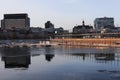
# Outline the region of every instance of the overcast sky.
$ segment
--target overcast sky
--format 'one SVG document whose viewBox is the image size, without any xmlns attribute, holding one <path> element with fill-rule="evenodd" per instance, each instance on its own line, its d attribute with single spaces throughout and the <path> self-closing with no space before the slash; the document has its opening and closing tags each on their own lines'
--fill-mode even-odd
<svg viewBox="0 0 120 80">
<path fill-rule="evenodd" d="M 62 27 L 66 29 L 70 29 L 77 24 L 77 25 L 81 24 L 82 20 L 85 20 L 85 23 L 89 25 L 93 25 L 93 22 L 95 18 L 100 17 L 114 17 L 115 21 L 115 25 L 116 25 L 120 26 L 120 0 L 0 0 L 0 19 L 4 18 L 3 17 L 3 14 L 10 13 L 28 13 L 29 16 L 31 20 L 31 26 L 35 26 L 35 27 L 39 26 L 40 27 L 44 27 L 44 23 L 49 20 L 56 26 L 54 27 Z"/>
</svg>

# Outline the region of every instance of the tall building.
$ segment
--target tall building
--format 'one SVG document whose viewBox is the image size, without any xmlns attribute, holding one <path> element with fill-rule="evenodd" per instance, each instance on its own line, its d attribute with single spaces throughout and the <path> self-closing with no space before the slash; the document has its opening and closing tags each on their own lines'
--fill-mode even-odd
<svg viewBox="0 0 120 80">
<path fill-rule="evenodd" d="M 94 27 L 96 30 L 100 30 L 104 27 L 113 28 L 114 26 L 114 18 L 102 17 L 104 18 L 96 18 L 94 21 Z"/>
<path fill-rule="evenodd" d="M 52 38 L 54 38 L 55 34 L 55 31 L 54 24 L 53 24 L 49 21 L 48 20 L 45 24 L 45 31 L 48 32 L 49 36 Z"/>
<path fill-rule="evenodd" d="M 4 18 L 5 19 L 1 20 L 1 29 L 4 30 L 29 30 L 30 28 L 30 17 L 29 19 L 28 14 L 24 13 L 25 14 L 21 13 L 23 14 L 4 14 Z"/>
<path fill-rule="evenodd" d="M 46 31 L 51 33 L 55 33 L 54 24 L 53 24 L 49 21 L 48 20 L 45 24 L 45 29 Z"/>
<path fill-rule="evenodd" d="M 48 20 L 45 24 L 45 28 L 49 28 L 53 27 L 54 29 L 54 25 L 49 21 Z"/>
</svg>

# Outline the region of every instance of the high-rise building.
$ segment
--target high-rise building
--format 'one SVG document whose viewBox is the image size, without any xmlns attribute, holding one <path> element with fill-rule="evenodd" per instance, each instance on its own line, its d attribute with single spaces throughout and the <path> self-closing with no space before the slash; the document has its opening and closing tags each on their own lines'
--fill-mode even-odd
<svg viewBox="0 0 120 80">
<path fill-rule="evenodd" d="M 114 26 L 114 18 L 102 17 L 104 18 L 96 18 L 94 21 L 94 27 L 96 30 L 100 30 L 104 27 L 113 28 Z"/>
<path fill-rule="evenodd" d="M 4 14 L 4 18 L 5 19 L 1 20 L 1 29 L 4 30 L 29 30 L 30 28 L 30 17 L 29 19 L 28 14 L 24 13 L 25 14 L 21 13 L 23 14 Z"/>
</svg>

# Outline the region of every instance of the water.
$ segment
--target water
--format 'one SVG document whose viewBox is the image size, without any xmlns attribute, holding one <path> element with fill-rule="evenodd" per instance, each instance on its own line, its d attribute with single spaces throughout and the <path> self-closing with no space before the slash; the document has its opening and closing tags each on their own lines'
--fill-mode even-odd
<svg viewBox="0 0 120 80">
<path fill-rule="evenodd" d="M 120 49 L 116 48 L 96 48 L 74 47 L 57 46 L 55 47 L 17 47 L 9 48 L 1 47 L 0 50 L 1 61 L 0 62 L 0 80 L 120 80 Z"/>
</svg>

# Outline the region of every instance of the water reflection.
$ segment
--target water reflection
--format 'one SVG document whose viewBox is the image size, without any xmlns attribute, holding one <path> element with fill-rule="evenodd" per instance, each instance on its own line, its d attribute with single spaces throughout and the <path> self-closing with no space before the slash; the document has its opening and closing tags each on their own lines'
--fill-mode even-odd
<svg viewBox="0 0 120 80">
<path fill-rule="evenodd" d="M 98 60 L 110 61 L 115 60 L 115 53 L 110 53 L 108 54 L 102 53 L 98 54 L 95 54 L 95 59 Z"/>
<path fill-rule="evenodd" d="M 81 58 L 84 60 L 85 60 L 89 58 L 91 59 L 95 59 L 97 61 L 101 61 L 99 60 L 104 61 L 110 61 L 115 60 L 115 53 L 88 53 L 90 54 L 86 53 L 72 53 L 71 56 L 83 57 Z"/>
<path fill-rule="evenodd" d="M 107 49 L 109 48 L 105 49 L 87 48 L 63 48 L 43 47 L 37 48 L 21 47 L 17 47 L 9 48 L 3 47 L 5 48 L 0 48 L 1 58 L 2 62 L 0 62 L 1 65 L 3 61 L 3 66 L 1 66 L 0 67 L 0 80 L 18 80 L 22 79 L 27 80 L 69 80 L 120 80 L 120 52 L 117 52 L 117 49 L 111 49 L 113 48 Z M 20 70 L 16 71 L 13 71 L 17 69 L 15 68 L 20 68 Z M 23 69 L 27 69 L 21 71 L 21 68 Z M 3 76 L 3 75 L 7 75 L 8 76 Z M 5 68 L 4 70 L 3 67 L 5 67 Z M 6 69 L 6 68 L 10 68 L 8 69 Z"/>
<path fill-rule="evenodd" d="M 66 56 L 65 58 L 69 59 L 69 58 L 73 57 L 74 59 L 78 59 L 79 57 L 79 59 L 84 61 L 88 61 L 88 60 L 92 62 L 103 63 L 111 62 L 111 63 L 115 62 L 119 63 L 120 59 L 120 57 L 119 53 L 112 53 L 114 52 L 110 53 L 111 52 L 107 53 L 109 52 L 106 53 L 106 49 L 105 52 L 101 53 L 100 52 L 98 53 L 94 53 L 98 51 L 96 51 L 92 53 L 88 53 L 89 49 L 86 49 L 86 53 L 82 53 L 82 49 L 80 53 L 79 49 L 78 48 L 76 51 L 76 48 L 75 48 L 76 52 L 77 50 L 79 51 L 76 53 L 75 54 L 74 49 L 71 49 L 71 52 L 68 48 L 68 51 L 67 49 L 63 49 L 61 53 L 61 49 L 60 50 L 58 49 L 53 48 L 49 47 L 47 47 L 41 48 L 43 49 L 39 51 L 39 49 L 39 48 L 32 52 L 35 52 L 33 53 L 31 53 L 32 51 L 33 49 L 28 47 L 15 47 L 11 48 L 3 47 L 4 48 L 0 48 L 0 52 L 2 57 L 1 60 L 4 61 L 5 65 L 5 68 L 21 68 L 19 67 L 29 68 L 29 66 L 31 63 L 31 54 L 34 57 L 40 56 L 40 55 L 44 55 L 45 59 L 47 62 L 51 62 L 54 57 L 55 59 L 55 55 L 59 56 L 60 53 L 63 55 L 61 55 L 64 59 L 64 56 Z M 37 50 L 40 52 L 38 53 L 40 54 L 36 53 L 34 53 L 38 51 Z M 62 52 L 66 52 L 64 53 L 62 53 Z M 42 50 L 44 49 L 44 51 Z M 83 52 L 85 52 L 84 50 Z M 68 52 L 70 53 L 67 53 Z"/>
<path fill-rule="evenodd" d="M 2 57 L 2 61 L 3 60 L 5 64 L 5 68 L 29 68 L 29 66 L 31 62 L 30 56 L 16 56 L 12 57 L 6 56 L 8 57 Z"/>
<path fill-rule="evenodd" d="M 45 59 L 49 62 L 52 60 L 55 55 L 53 54 L 45 54 Z"/>
<path fill-rule="evenodd" d="M 86 55 L 88 54 L 82 53 L 72 53 L 71 55 L 73 56 L 82 57 L 83 61 L 84 60 L 86 59 Z"/>
<path fill-rule="evenodd" d="M 31 63 L 31 58 L 30 54 L 29 49 L 28 47 L 21 47 L 23 48 L 17 47 L 10 48 L 6 47 L 2 47 L 4 48 L 1 48 L 1 52 L 2 56 L 1 60 L 4 61 L 5 67 L 6 68 L 29 68 L 29 66 Z"/>
<path fill-rule="evenodd" d="M 17 56 L 26 55 L 30 55 L 30 48 L 28 47 L 19 47 L 17 46 L 12 48 L 8 47 L 4 47 L 0 48 L 0 52 L 2 56 Z"/>
<path fill-rule="evenodd" d="M 116 64 L 120 63 L 120 54 L 118 53 L 73 53 L 71 54 L 68 55 L 72 57 L 76 58 L 74 57 L 81 59 L 79 60 L 88 61 L 89 60 L 91 62 L 101 63 L 105 63 L 105 64 L 110 62 L 110 64 L 113 63 L 118 63 Z"/>
</svg>

